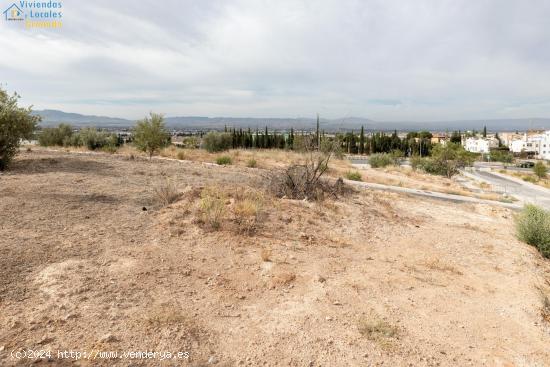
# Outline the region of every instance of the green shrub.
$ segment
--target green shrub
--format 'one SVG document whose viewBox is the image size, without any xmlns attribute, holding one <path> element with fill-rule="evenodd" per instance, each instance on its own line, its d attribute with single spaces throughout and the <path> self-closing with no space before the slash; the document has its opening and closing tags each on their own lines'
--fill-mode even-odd
<svg viewBox="0 0 550 367">
<path fill-rule="evenodd" d="M 511 153 L 507 150 L 498 150 L 496 149 L 491 151 L 489 156 L 491 161 L 495 161 L 505 163 L 512 163 L 513 161 L 513 154 Z"/>
<path fill-rule="evenodd" d="M 395 164 L 395 161 L 391 154 L 385 153 L 376 153 L 378 154 L 374 154 L 369 157 L 369 164 L 370 164 L 372 168 L 379 168 L 384 167 Z"/>
<path fill-rule="evenodd" d="M 219 165 L 231 165 L 232 163 L 232 158 L 228 156 L 221 156 L 216 158 L 216 163 Z"/>
<path fill-rule="evenodd" d="M 468 152 L 459 144 L 451 143 L 444 145 L 436 145 L 433 149 L 431 158 L 418 158 L 418 157 L 411 159 L 411 166 L 415 169 L 421 169 L 428 173 L 432 174 L 445 176 L 449 178 L 458 173 L 460 168 L 471 165 L 475 159 L 475 155 Z"/>
<path fill-rule="evenodd" d="M 550 212 L 534 205 L 528 204 L 516 218 L 516 225 L 517 235 L 520 240 L 537 248 L 543 256 L 550 258 Z"/>
<path fill-rule="evenodd" d="M 226 133 L 213 132 L 209 132 L 203 139 L 202 144 L 203 148 L 210 152 L 219 152 L 227 150 L 231 148 L 232 143 L 232 139 L 230 134 Z"/>
<path fill-rule="evenodd" d="M 99 131 L 94 128 L 83 128 L 78 134 L 78 146 L 85 146 L 87 149 L 92 150 L 116 151 L 116 147 L 118 146 L 118 138 L 116 135 L 103 131 Z"/>
<path fill-rule="evenodd" d="M 73 130 L 71 126 L 66 124 L 61 124 L 57 127 L 53 128 L 44 128 L 40 133 L 38 137 L 38 141 L 41 146 L 62 146 L 72 138 L 73 134 Z"/>
<path fill-rule="evenodd" d="M 148 153 L 150 160 L 154 153 L 160 150 L 160 149 L 169 145 L 171 140 L 169 132 L 165 129 L 163 116 L 159 114 L 150 113 L 150 117 L 146 117 L 142 120 L 138 121 L 133 132 L 133 141 L 135 146 L 140 150 Z"/>
<path fill-rule="evenodd" d="M 349 180 L 358 181 L 362 181 L 362 176 L 359 172 L 355 171 L 350 171 L 346 173 L 346 178 Z"/>
<path fill-rule="evenodd" d="M 524 175 L 526 176 L 522 176 L 522 178 L 524 181 L 532 183 L 536 183 L 537 182 L 537 178 L 535 176 L 529 175 Z"/>
<path fill-rule="evenodd" d="M 12 160 L 18 151 L 22 139 L 30 139 L 33 135 L 36 125 L 40 121 L 40 117 L 31 115 L 31 108 L 26 108 L 18 107 L 17 103 L 19 96 L 16 94 L 9 96 L 5 91 L 0 88 L 0 171 L 4 170 Z"/>
<path fill-rule="evenodd" d="M 247 167 L 251 168 L 255 168 L 257 165 L 257 161 L 254 159 L 249 159 L 246 164 Z"/>
<path fill-rule="evenodd" d="M 536 163 L 533 168 L 533 171 L 537 177 L 541 178 L 545 178 L 547 174 L 548 170 L 548 169 L 545 164 L 539 161 L 539 162 Z"/>
<path fill-rule="evenodd" d="M 392 150 L 392 152 L 390 153 L 395 165 L 397 166 L 401 165 L 401 164 L 404 159 L 404 153 L 400 150 Z"/>
<path fill-rule="evenodd" d="M 426 158 L 423 158 L 417 155 L 414 156 L 410 158 L 410 163 L 413 170 L 423 169 L 424 163 L 425 165 Z"/>
<path fill-rule="evenodd" d="M 77 147 L 84 146 L 90 150 L 101 150 L 113 153 L 116 152 L 117 147 L 120 145 L 119 138 L 114 134 L 103 131 L 99 131 L 94 128 L 85 128 L 74 134 L 72 127 L 66 124 L 61 124 L 56 128 L 47 128 L 43 129 L 38 138 L 40 146 L 54 146 Z"/>
<path fill-rule="evenodd" d="M 73 134 L 69 136 L 65 136 L 65 137 L 63 140 L 63 146 L 67 147 L 69 146 L 78 147 L 83 145 L 82 141 L 80 137 L 80 134 L 76 133 L 78 134 Z"/>
</svg>

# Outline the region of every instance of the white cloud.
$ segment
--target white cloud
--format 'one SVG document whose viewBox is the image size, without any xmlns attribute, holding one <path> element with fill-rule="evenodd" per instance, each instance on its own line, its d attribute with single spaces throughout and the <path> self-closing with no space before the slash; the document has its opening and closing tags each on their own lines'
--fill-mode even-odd
<svg viewBox="0 0 550 367">
<path fill-rule="evenodd" d="M 539 0 L 529 2 L 505 1 L 358 1 L 155 1 L 86 1 L 68 0 L 64 3 L 64 28 L 57 30 L 26 30 L 4 21 L 0 25 L 0 82 L 21 94 L 25 103 L 34 104 L 36 108 L 56 108 L 70 111 L 127 117 L 139 117 L 152 110 L 174 115 L 239 116 L 310 116 L 318 112 L 327 117 L 360 116 L 381 120 L 422 120 L 547 116 L 550 96 L 550 36 L 545 26 L 550 16 L 550 2 Z"/>
</svg>

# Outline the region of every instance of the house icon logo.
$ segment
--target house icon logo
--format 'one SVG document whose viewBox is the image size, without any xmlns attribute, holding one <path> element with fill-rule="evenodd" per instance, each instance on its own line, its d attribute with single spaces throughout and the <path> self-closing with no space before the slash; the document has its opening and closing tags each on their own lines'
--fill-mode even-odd
<svg viewBox="0 0 550 367">
<path fill-rule="evenodd" d="M 25 16 L 25 15 L 21 9 L 14 3 L 6 9 L 3 13 L 6 21 L 20 21 L 24 20 Z"/>
</svg>

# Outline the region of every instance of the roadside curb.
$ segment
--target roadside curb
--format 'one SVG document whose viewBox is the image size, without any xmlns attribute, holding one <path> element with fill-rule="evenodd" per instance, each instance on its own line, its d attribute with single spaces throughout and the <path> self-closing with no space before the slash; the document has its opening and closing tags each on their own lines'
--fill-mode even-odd
<svg viewBox="0 0 550 367">
<path fill-rule="evenodd" d="M 490 173 L 494 175 L 503 179 L 509 180 L 525 186 L 537 191 L 542 192 L 546 194 L 550 194 L 550 190 L 535 184 L 528 182 L 525 181 L 518 178 L 496 172 L 495 172 L 491 170 Z"/>
<path fill-rule="evenodd" d="M 469 203 L 478 204 L 495 205 L 514 210 L 520 210 L 524 207 L 516 204 L 507 203 L 464 196 L 451 194 L 446 194 L 437 192 L 414 189 L 371 183 L 354 181 L 343 179 L 344 183 L 357 187 L 368 189 L 406 194 L 430 198 L 438 200 L 447 201 L 458 203 Z"/>
</svg>

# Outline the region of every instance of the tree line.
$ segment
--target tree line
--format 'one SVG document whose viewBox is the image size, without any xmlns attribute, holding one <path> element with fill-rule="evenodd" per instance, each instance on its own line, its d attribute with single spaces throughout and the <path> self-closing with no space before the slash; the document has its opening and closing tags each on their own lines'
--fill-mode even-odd
<svg viewBox="0 0 550 367">
<path fill-rule="evenodd" d="M 219 134 L 226 134 L 228 140 L 227 145 L 232 149 L 281 149 L 300 150 L 305 138 L 313 140 L 317 148 L 325 141 L 336 142 L 342 152 L 350 154 L 361 154 L 390 153 L 398 150 L 404 155 L 410 156 L 414 155 L 429 156 L 433 146 L 431 141 L 432 133 L 425 131 L 411 132 L 401 139 L 395 131 L 390 134 L 383 132 L 366 133 L 363 126 L 358 134 L 352 131 L 343 133 L 327 134 L 318 128 L 312 132 L 301 131 L 297 132 L 292 128 L 287 133 L 280 133 L 276 131 L 269 131 L 267 125 L 263 130 L 239 129 L 225 127 L 224 132 Z"/>
</svg>

